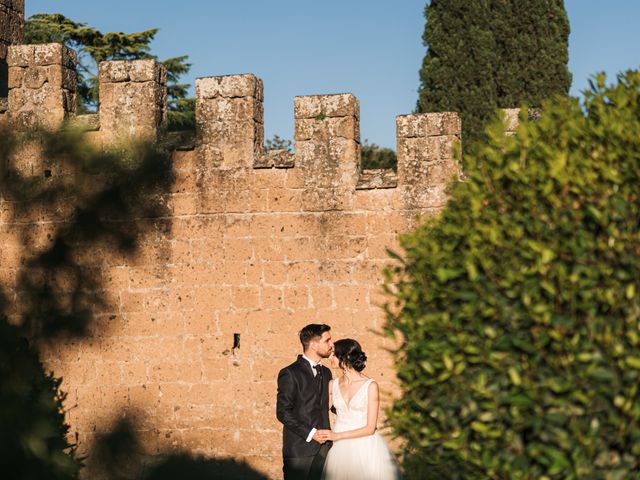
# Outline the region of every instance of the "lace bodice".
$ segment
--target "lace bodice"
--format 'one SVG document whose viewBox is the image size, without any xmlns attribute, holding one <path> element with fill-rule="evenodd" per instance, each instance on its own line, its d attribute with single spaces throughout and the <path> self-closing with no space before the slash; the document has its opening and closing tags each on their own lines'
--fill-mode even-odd
<svg viewBox="0 0 640 480">
<path fill-rule="evenodd" d="M 334 379 L 332 386 L 332 392 L 333 404 L 337 413 L 336 421 L 333 430 L 337 432 L 352 430 L 364 427 L 367 423 L 368 395 L 368 387 L 373 380 L 369 379 L 365 381 L 353 396 L 348 406 L 341 392 L 338 379 Z"/>
</svg>

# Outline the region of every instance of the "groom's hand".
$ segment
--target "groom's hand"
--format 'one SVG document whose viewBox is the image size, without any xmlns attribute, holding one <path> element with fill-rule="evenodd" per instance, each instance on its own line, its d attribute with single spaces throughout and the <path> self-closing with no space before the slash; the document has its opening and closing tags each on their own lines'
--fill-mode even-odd
<svg viewBox="0 0 640 480">
<path fill-rule="evenodd" d="M 328 433 L 332 431 L 328 430 L 317 430 L 312 439 L 321 444 L 325 443 L 327 441 L 328 437 Z"/>
</svg>

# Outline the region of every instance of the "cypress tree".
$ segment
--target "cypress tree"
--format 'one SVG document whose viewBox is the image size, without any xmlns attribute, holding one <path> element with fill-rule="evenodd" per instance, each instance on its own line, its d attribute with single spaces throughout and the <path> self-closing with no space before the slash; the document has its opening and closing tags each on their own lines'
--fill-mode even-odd
<svg viewBox="0 0 640 480">
<path fill-rule="evenodd" d="M 432 0 L 425 9 L 426 23 L 423 40 L 428 49 L 420 73 L 421 84 L 417 112 L 458 111 L 462 119 L 465 150 L 475 141 L 484 139 L 484 126 L 492 117 L 496 108 L 511 108 L 523 105 L 539 106 L 542 100 L 558 95 L 567 95 L 571 84 L 571 75 L 567 69 L 569 23 L 563 0 L 480 0 L 471 2 L 460 0 Z"/>
<path fill-rule="evenodd" d="M 525 2 L 518 0 L 493 0 L 495 37 L 500 60 L 496 65 L 496 77 L 498 101 L 498 108 L 510 108 L 526 104 L 530 106 L 539 107 L 542 101 L 558 95 L 565 96 L 569 93 L 572 77 L 567 67 L 568 59 L 568 40 L 570 28 L 563 0 L 529 0 Z"/>
<path fill-rule="evenodd" d="M 481 135 L 485 122 L 491 115 L 497 103 L 496 83 L 494 77 L 494 66 L 497 62 L 495 39 L 491 30 L 491 13 L 489 0 L 432 0 L 425 9 L 426 25 L 422 40 L 428 48 L 420 73 L 421 84 L 417 112 L 456 111 L 461 115 L 463 127 L 463 135 L 465 139 L 476 139 Z"/>
</svg>

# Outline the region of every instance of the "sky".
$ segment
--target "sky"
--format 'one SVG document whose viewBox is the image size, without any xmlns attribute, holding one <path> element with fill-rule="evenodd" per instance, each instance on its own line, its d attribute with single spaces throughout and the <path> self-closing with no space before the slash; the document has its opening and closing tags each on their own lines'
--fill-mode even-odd
<svg viewBox="0 0 640 480">
<path fill-rule="evenodd" d="M 77 22 L 84 22 L 101 30 L 131 32 L 160 27 L 151 51 L 161 59 L 188 54 L 193 67 L 184 80 L 193 85 L 198 77 L 246 73 L 254 73 L 265 81 L 265 136 L 270 139 L 275 134 L 288 139 L 293 139 L 293 100 L 295 96 L 351 92 L 360 100 L 362 140 L 395 149 L 395 116 L 412 112 L 415 107 L 419 82 L 418 72 L 426 50 L 421 39 L 424 28 L 423 10 L 427 0 L 202 0 L 26 0 L 26 16 L 36 13 L 61 13 Z M 640 0 L 564 0 L 571 24 L 569 68 L 573 75 L 572 95 L 577 95 L 588 87 L 589 76 L 604 70 L 612 80 L 618 72 L 640 67 Z"/>
</svg>

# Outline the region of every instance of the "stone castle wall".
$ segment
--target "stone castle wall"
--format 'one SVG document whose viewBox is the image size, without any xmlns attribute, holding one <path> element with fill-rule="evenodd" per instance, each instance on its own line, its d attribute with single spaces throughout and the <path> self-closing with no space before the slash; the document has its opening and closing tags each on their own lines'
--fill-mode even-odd
<svg viewBox="0 0 640 480">
<path fill-rule="evenodd" d="M 356 337 L 370 358 L 367 373 L 380 382 L 385 406 L 396 392 L 389 340 L 378 334 L 384 322 L 383 268 L 390 263 L 386 248 L 397 249 L 399 234 L 413 228 L 422 216 L 435 214 L 445 205 L 447 184 L 459 173 L 453 150 L 460 141 L 460 120 L 454 112 L 398 116 L 397 121 L 398 170 L 360 170 L 359 100 L 348 94 L 295 97 L 295 153 L 264 150 L 263 83 L 252 74 L 197 79 L 196 136 L 192 145 L 179 145 L 172 155 L 172 180 L 161 198 L 164 207 L 134 253 L 123 254 L 108 240 L 73 258 L 80 271 L 94 280 L 79 289 L 98 288 L 102 302 L 86 305 L 94 321 L 88 334 L 43 345 L 41 352 L 46 365 L 63 378 L 68 422 L 87 463 L 86 478 L 100 478 L 101 467 L 93 455 L 96 442 L 124 418 L 130 420 L 144 452 L 151 455 L 182 451 L 209 456 L 241 459 L 273 478 L 280 478 L 281 425 L 275 419 L 276 374 L 300 352 L 296 331 L 309 322 L 330 323 L 334 338 Z M 0 63 L 6 59 L 8 98 L 0 123 L 24 130 L 39 125 L 54 129 L 68 120 L 82 126 L 93 143 L 106 147 L 126 138 L 164 141 L 166 119 L 166 71 L 155 60 L 104 62 L 99 67 L 100 111 L 96 115 L 76 116 L 75 53 L 59 45 L 18 46 L 22 1 L 0 0 Z M 11 321 L 21 322 L 19 278 L 29 270 L 30 258 L 51 247 L 51 239 L 75 218 L 69 205 L 48 205 L 16 216 L 17 203 L 0 192 L 0 285 L 8 286 Z M 61 169 L 32 160 L 27 170 L 35 177 L 65 175 Z M 72 291 L 62 278 L 59 292 Z M 143 214 L 131 223 L 149 221 Z"/>
<path fill-rule="evenodd" d="M 6 102 L 7 92 L 7 77 L 8 69 L 6 61 L 8 47 L 11 45 L 21 43 L 23 38 L 24 22 L 24 0 L 0 0 L 0 113 L 6 110 L 7 106 Z"/>
</svg>

